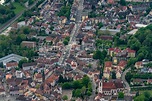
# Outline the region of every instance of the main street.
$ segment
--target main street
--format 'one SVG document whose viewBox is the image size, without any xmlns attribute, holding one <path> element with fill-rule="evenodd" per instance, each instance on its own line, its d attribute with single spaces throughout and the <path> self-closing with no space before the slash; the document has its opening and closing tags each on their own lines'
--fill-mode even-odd
<svg viewBox="0 0 152 101">
<path fill-rule="evenodd" d="M 82 14 L 81 16 L 83 9 L 83 4 L 84 0 L 79 0 L 79 5 L 77 11 L 76 19 L 75 24 L 70 36 L 70 40 L 68 44 L 62 52 L 62 55 L 59 60 L 59 63 L 62 64 L 64 63 L 65 59 L 67 59 L 68 56 L 70 52 L 72 45 L 72 44 L 76 42 L 75 38 L 76 40 L 75 36 L 76 38 L 76 34 L 77 35 L 81 25 L 80 21 L 81 23 L 81 18 Z"/>
</svg>

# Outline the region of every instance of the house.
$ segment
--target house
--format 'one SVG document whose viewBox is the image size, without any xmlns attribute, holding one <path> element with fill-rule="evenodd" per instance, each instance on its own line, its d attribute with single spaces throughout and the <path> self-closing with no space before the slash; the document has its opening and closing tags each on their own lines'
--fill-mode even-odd
<svg viewBox="0 0 152 101">
<path fill-rule="evenodd" d="M 112 62 L 110 61 L 106 61 L 104 67 L 105 70 L 107 70 L 107 69 L 111 71 L 112 69 Z"/>
<path fill-rule="evenodd" d="M 65 24 L 67 22 L 67 18 L 65 16 L 61 16 L 59 19 L 59 24 Z"/>
<path fill-rule="evenodd" d="M 5 95 L 6 95 L 6 93 L 4 89 L 2 88 L 0 88 L 0 96 Z"/>
<path fill-rule="evenodd" d="M 120 70 L 116 70 L 116 78 L 119 79 L 120 79 L 122 75 L 122 71 Z"/>
<path fill-rule="evenodd" d="M 77 67 L 77 63 L 73 61 L 72 60 L 71 64 L 70 64 L 72 69 L 75 70 Z"/>
<path fill-rule="evenodd" d="M 144 81 L 143 79 L 133 79 L 131 83 L 133 85 L 143 85 Z"/>
<path fill-rule="evenodd" d="M 128 53 L 127 57 L 135 57 L 135 55 L 136 51 L 134 50 L 129 49 L 131 48 L 126 48 L 127 53 Z"/>
<path fill-rule="evenodd" d="M 148 79 L 147 82 L 147 84 L 152 84 L 152 79 Z"/>
<path fill-rule="evenodd" d="M 86 19 L 88 18 L 88 12 L 82 12 L 82 22 Z"/>
<path fill-rule="evenodd" d="M 16 62 L 9 62 L 7 63 L 6 64 L 6 69 L 9 70 L 13 68 L 14 68 L 18 67 L 18 63 Z"/>
<path fill-rule="evenodd" d="M 119 70 L 123 70 L 126 66 L 127 65 L 127 61 L 123 60 L 119 62 L 118 67 Z"/>
<path fill-rule="evenodd" d="M 110 70 L 105 71 L 103 73 L 103 77 L 107 79 L 111 78 L 110 77 Z"/>
<path fill-rule="evenodd" d="M 24 47 L 31 48 L 35 48 L 36 46 L 36 42 L 28 41 L 22 41 L 21 45 Z"/>
<path fill-rule="evenodd" d="M 17 28 L 20 28 L 26 26 L 26 22 L 24 21 L 19 22 L 17 24 Z"/>
<path fill-rule="evenodd" d="M 35 73 L 34 77 L 34 81 L 39 82 L 41 83 L 42 81 L 42 74 L 38 73 Z"/>
<path fill-rule="evenodd" d="M 22 66 L 23 70 L 32 70 L 36 67 L 37 63 L 35 62 L 31 62 L 33 63 L 23 63 Z"/>
<path fill-rule="evenodd" d="M 138 61 L 140 62 L 136 62 L 135 65 L 135 66 L 137 69 L 142 68 L 143 68 L 142 61 Z"/>
<path fill-rule="evenodd" d="M 18 71 L 18 69 L 15 74 L 16 78 L 23 78 L 23 74 L 24 75 L 22 71 Z"/>
<path fill-rule="evenodd" d="M 19 87 L 15 86 L 16 87 L 11 87 L 9 91 L 10 95 L 22 95 L 24 93 L 19 92 Z"/>
<path fill-rule="evenodd" d="M 48 78 L 46 79 L 46 83 L 52 84 L 51 85 L 51 86 L 55 86 L 55 85 L 59 78 L 60 77 L 54 74 L 53 74 Z"/>
</svg>

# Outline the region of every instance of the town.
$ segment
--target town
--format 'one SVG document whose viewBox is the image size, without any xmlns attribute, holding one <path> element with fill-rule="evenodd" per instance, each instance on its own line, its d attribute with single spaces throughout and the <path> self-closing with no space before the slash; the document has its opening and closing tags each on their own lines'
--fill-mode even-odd
<svg viewBox="0 0 152 101">
<path fill-rule="evenodd" d="M 7 0 L 0 5 L 0 63 L 0 101 L 152 101 L 152 32 L 152 2 L 148 0 L 20 0 Z"/>
</svg>

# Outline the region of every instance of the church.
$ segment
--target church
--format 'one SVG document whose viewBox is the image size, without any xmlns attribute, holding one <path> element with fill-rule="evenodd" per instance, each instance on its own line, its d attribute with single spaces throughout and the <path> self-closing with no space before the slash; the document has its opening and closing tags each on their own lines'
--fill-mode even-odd
<svg viewBox="0 0 152 101">
<path fill-rule="evenodd" d="M 106 82 L 103 82 L 101 79 L 99 82 L 98 89 L 98 93 L 100 93 L 105 96 L 109 96 L 110 94 L 110 96 L 114 95 L 118 95 L 119 92 L 124 92 L 124 86 L 122 81 L 120 80 L 113 80 L 115 81 L 111 80 Z"/>
</svg>

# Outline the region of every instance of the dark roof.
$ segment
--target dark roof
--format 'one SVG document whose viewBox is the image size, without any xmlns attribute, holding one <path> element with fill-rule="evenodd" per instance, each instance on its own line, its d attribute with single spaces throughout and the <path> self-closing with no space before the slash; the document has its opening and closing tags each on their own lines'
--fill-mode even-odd
<svg viewBox="0 0 152 101">
<path fill-rule="evenodd" d="M 33 63 L 23 63 L 22 67 L 35 66 L 38 64 L 35 62 L 31 62 Z"/>
</svg>

